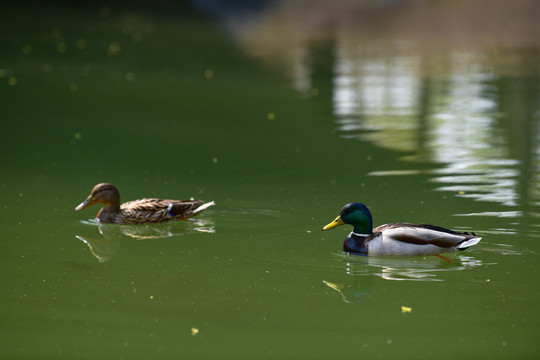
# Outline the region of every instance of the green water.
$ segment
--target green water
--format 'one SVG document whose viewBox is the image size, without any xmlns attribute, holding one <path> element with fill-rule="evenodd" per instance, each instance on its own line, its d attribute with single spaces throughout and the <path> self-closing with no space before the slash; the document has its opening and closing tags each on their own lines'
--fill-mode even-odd
<svg viewBox="0 0 540 360">
<path fill-rule="evenodd" d="M 368 29 L 316 27 L 286 21 L 293 9 L 279 3 L 245 17 L 220 19 L 193 11 L 189 6 L 157 11 L 114 7 L 74 8 L 9 7 L 10 17 L 1 23 L 0 108 L 2 121 L 1 232 L 1 358 L 19 358 L 233 358 L 258 359 L 309 358 L 530 359 L 539 357 L 540 297 L 538 206 L 540 202 L 540 48 L 520 31 L 521 41 L 487 45 L 474 36 L 471 44 L 428 44 L 416 33 L 399 36 L 389 32 L 374 38 Z M 475 232 L 484 239 L 470 250 L 447 256 L 452 262 L 434 257 L 385 259 L 345 255 L 340 248 L 350 228 L 320 231 L 350 201 L 363 201 L 372 211 L 375 224 L 402 221 L 436 224 L 458 230 Z M 95 184 L 106 181 L 117 185 L 124 201 L 145 197 L 198 198 L 217 203 L 195 221 L 145 226 L 100 225 L 93 220 L 99 207 L 73 211 Z"/>
</svg>

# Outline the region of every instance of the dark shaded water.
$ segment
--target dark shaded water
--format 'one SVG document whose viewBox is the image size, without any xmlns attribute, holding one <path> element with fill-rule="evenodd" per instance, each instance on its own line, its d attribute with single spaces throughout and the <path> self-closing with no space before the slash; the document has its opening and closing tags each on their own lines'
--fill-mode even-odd
<svg viewBox="0 0 540 360">
<path fill-rule="evenodd" d="M 540 350 L 536 340 L 539 324 L 539 180 L 540 54 L 530 19 L 538 7 L 519 1 L 514 16 L 520 27 L 511 27 L 494 43 L 488 24 L 471 31 L 467 19 L 474 23 L 481 1 L 460 10 L 449 7 L 358 8 L 351 2 L 329 11 L 320 3 L 306 11 L 301 2 L 269 3 L 246 12 L 186 5 L 166 13 L 110 7 L 49 9 L 9 7 L 10 18 L 2 23 L 0 71 L 0 105 L 4 134 L 2 141 L 1 214 L 2 358 L 334 358 L 339 355 L 372 358 L 536 358 Z M 349 201 L 362 201 L 370 207 L 376 224 L 399 221 L 431 223 L 482 235 L 482 242 L 468 251 L 450 255 L 451 263 L 435 257 L 392 259 L 347 256 L 339 250 L 348 230 L 319 231 Z M 101 226 L 92 219 L 99 209 L 73 211 L 97 182 L 114 182 L 125 201 L 143 197 L 200 198 L 218 203 L 195 221 L 148 226 Z M 485 19 L 497 20 L 508 9 L 496 2 Z M 427 29 L 441 12 L 445 14 L 436 37 Z M 354 21 L 368 17 L 386 29 L 373 36 L 373 24 Z M 300 9 L 305 22 L 291 20 Z M 417 19 L 413 28 L 403 19 Z"/>
</svg>

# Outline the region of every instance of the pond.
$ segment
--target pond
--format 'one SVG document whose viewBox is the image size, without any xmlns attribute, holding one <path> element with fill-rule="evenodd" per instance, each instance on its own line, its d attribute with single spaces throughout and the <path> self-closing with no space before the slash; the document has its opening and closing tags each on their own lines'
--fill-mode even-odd
<svg viewBox="0 0 540 360">
<path fill-rule="evenodd" d="M 280 359 L 349 357 L 390 359 L 533 358 L 539 357 L 540 301 L 540 51 L 537 3 L 472 1 L 460 6 L 437 2 L 427 5 L 344 1 L 338 5 L 293 1 L 160 3 L 125 7 L 121 2 L 83 7 L 10 4 L 1 25 L 0 110 L 4 131 L 2 142 L 1 318 L 1 358 L 188 358 Z M 483 241 L 466 251 L 446 255 L 447 259 L 430 256 L 391 258 L 350 255 L 340 250 L 350 227 L 321 232 L 346 203 L 360 201 L 370 208 L 376 225 L 393 222 L 427 223 L 478 234 Z M 94 218 L 100 206 L 74 212 L 96 183 L 111 182 L 119 188 L 122 202 L 147 197 L 214 200 L 217 204 L 191 221 L 132 226 L 99 224 Z"/>
</svg>

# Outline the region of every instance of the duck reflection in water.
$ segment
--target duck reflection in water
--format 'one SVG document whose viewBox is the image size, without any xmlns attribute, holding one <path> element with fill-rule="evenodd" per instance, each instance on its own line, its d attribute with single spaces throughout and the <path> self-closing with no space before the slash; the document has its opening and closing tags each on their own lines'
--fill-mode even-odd
<svg viewBox="0 0 540 360">
<path fill-rule="evenodd" d="M 460 256 L 450 262 L 433 257 L 390 258 L 376 257 L 358 256 L 346 254 L 340 254 L 339 257 L 345 257 L 346 263 L 346 276 L 343 282 L 339 282 L 323 280 L 323 283 L 332 289 L 340 293 L 344 302 L 349 303 L 361 303 L 372 294 L 373 276 L 381 278 L 385 280 L 402 281 L 444 281 L 443 274 L 450 272 L 471 269 L 482 265 L 482 261 L 471 256 Z"/>
<path fill-rule="evenodd" d="M 89 248 L 92 254 L 97 258 L 99 262 L 106 262 L 113 258 L 119 250 L 121 240 L 127 238 L 139 240 L 161 239 L 171 237 L 199 233 L 215 233 L 215 227 L 213 220 L 199 218 L 195 220 L 191 220 L 179 223 L 170 223 L 151 225 L 121 225 L 101 224 L 97 221 L 93 220 L 83 222 L 89 225 L 97 226 L 100 236 L 90 235 L 75 235 L 75 237 L 86 244 Z"/>
</svg>

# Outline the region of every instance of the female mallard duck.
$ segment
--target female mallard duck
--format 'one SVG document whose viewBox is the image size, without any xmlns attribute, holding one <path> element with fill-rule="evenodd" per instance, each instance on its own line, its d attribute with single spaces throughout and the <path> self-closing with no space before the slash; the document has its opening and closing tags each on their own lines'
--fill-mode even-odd
<svg viewBox="0 0 540 360">
<path fill-rule="evenodd" d="M 371 213 L 363 203 L 349 203 L 343 207 L 338 217 L 332 222 L 325 226 L 322 230 L 327 230 L 345 224 L 353 225 L 353 230 L 344 241 L 343 251 L 351 253 L 374 256 L 403 256 L 426 255 L 436 255 L 440 253 L 453 252 L 457 250 L 464 250 L 478 243 L 481 239 L 473 233 L 461 233 L 436 226 L 423 224 L 417 225 L 406 223 L 394 223 L 383 225 L 373 229 Z"/>
<path fill-rule="evenodd" d="M 119 192 L 116 187 L 108 183 L 102 183 L 95 186 L 86 200 L 74 209 L 78 211 L 97 203 L 104 203 L 103 207 L 98 213 L 96 217 L 99 221 L 104 223 L 131 224 L 156 223 L 178 219 L 186 219 L 199 214 L 208 207 L 214 205 L 214 201 L 206 203 L 200 200 L 167 200 L 152 198 L 147 198 L 126 202 L 120 205 L 120 199 Z"/>
</svg>

